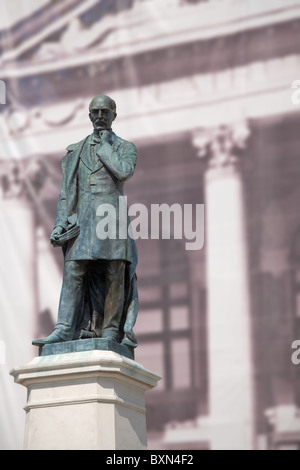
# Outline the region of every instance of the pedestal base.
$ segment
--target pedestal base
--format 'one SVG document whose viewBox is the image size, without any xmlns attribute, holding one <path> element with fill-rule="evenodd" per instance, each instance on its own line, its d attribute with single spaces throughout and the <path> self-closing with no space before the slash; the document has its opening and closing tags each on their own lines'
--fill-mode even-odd
<svg viewBox="0 0 300 470">
<path fill-rule="evenodd" d="M 129 358 L 134 360 L 134 349 L 126 345 L 115 342 L 110 339 L 104 338 L 89 338 L 85 339 L 75 340 L 50 344 L 46 344 L 39 348 L 39 355 L 44 356 L 61 354 L 77 352 L 89 351 L 94 350 L 106 350 L 115 352 L 121 355 Z"/>
<path fill-rule="evenodd" d="M 9 373 L 15 377 L 15 382 L 27 387 L 28 395 L 26 408 L 25 449 L 40 450 L 142 450 L 147 448 L 145 392 L 156 386 L 159 376 L 143 368 L 141 364 L 112 351 L 93 350 L 36 357 L 29 364 L 15 368 Z"/>
</svg>

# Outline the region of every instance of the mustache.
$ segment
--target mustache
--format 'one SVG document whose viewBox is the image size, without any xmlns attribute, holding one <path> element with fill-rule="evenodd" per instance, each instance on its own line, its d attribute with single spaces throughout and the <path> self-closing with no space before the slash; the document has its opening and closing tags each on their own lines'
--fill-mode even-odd
<svg viewBox="0 0 300 470">
<path fill-rule="evenodd" d="M 107 126 L 107 121 L 105 120 L 98 120 L 94 121 L 93 125 L 97 128 L 99 128 Z"/>
</svg>

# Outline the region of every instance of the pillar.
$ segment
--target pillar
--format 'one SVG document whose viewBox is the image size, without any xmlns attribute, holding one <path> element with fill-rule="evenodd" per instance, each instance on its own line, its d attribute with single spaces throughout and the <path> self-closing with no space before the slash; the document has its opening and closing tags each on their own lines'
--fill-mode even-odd
<svg viewBox="0 0 300 470">
<path fill-rule="evenodd" d="M 34 332 L 37 305 L 36 298 L 35 247 L 35 221 L 34 212 L 30 203 L 22 194 L 22 189 L 16 174 L 16 167 L 9 162 L 1 161 L 0 194 L 0 255 L 1 259 L 0 272 L 1 281 L 0 286 L 0 309 L 1 315 L 0 342 L 2 352 L 0 374 L 2 399 L 0 405 L 0 448 L 9 449 L 19 449 L 22 445 L 24 421 L 24 415 L 22 407 L 26 398 L 25 391 L 16 389 L 8 373 L 11 366 L 22 360 L 30 360 L 34 352 L 31 343 Z"/>
<path fill-rule="evenodd" d="M 204 180 L 205 188 L 206 262 L 208 325 L 209 385 L 210 431 L 211 448 L 217 450 L 230 449 L 241 450 L 254 449 L 254 407 L 253 364 L 251 348 L 250 293 L 246 229 L 243 185 L 240 159 L 249 134 L 247 126 L 243 123 L 232 127 L 222 127 L 207 132 L 200 131 L 193 134 L 193 143 L 197 150 L 198 156 L 205 159 L 205 171 Z"/>
</svg>

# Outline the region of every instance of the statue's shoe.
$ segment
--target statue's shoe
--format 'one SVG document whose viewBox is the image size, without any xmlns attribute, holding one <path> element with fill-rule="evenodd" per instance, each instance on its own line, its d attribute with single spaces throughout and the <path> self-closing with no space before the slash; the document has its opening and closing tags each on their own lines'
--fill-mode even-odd
<svg viewBox="0 0 300 470">
<path fill-rule="evenodd" d="M 118 342 L 118 333 L 110 330 L 106 331 L 104 330 L 102 334 L 102 338 L 109 340 L 115 341 Z"/>
<path fill-rule="evenodd" d="M 54 332 L 45 338 L 37 339 L 33 340 L 32 343 L 33 345 L 41 347 L 45 345 L 46 344 L 51 344 L 60 342 L 65 341 L 55 332 Z"/>
</svg>

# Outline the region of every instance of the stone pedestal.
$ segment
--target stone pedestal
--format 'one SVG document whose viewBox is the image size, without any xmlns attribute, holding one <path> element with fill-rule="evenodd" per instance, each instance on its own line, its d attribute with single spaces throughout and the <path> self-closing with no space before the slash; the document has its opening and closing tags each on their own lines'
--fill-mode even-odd
<svg viewBox="0 0 300 470">
<path fill-rule="evenodd" d="M 145 392 L 156 386 L 159 376 L 147 370 L 140 364 L 129 358 L 112 351 L 102 350 L 92 350 L 49 355 L 36 357 L 26 365 L 14 368 L 10 373 L 17 383 L 27 387 L 26 423 L 24 448 L 30 450 L 140 450 L 147 449 Z"/>
</svg>

